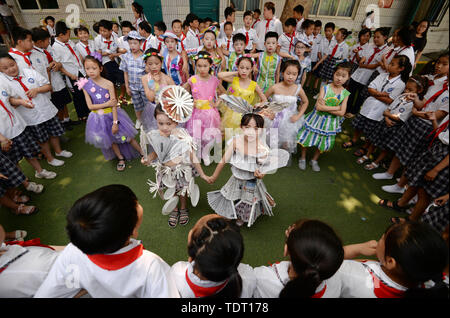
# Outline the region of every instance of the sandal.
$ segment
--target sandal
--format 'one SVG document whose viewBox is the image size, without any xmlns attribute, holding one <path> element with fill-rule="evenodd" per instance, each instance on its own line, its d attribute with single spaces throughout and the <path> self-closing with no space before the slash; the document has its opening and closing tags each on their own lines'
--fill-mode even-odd
<svg viewBox="0 0 450 318">
<path fill-rule="evenodd" d="M 168 223 L 169 227 L 174 228 L 176 227 L 179 221 L 180 217 L 180 213 L 177 208 L 169 214 L 169 218 Z"/>
<path fill-rule="evenodd" d="M 27 187 L 26 188 L 27 191 L 33 192 L 37 194 L 39 194 L 43 191 L 44 187 L 42 184 L 38 184 L 34 182 L 29 182 Z"/>
<path fill-rule="evenodd" d="M 17 241 L 24 241 L 24 239 L 27 235 L 27 232 L 23 230 L 17 230 L 16 229 L 15 234 L 14 240 Z"/>
<path fill-rule="evenodd" d="M 187 209 L 180 209 L 180 213 L 179 224 L 182 225 L 186 225 L 189 221 L 189 213 L 188 215 L 189 210 Z"/>
<path fill-rule="evenodd" d="M 395 211 L 400 212 L 404 212 L 406 211 L 406 207 L 401 207 L 398 205 L 398 201 L 390 201 L 386 199 L 383 199 L 378 202 L 378 205 L 384 207 L 395 210 Z M 389 205 L 389 201 L 392 205 L 390 207 Z"/>
<path fill-rule="evenodd" d="M 118 163 L 116 167 L 117 171 L 119 171 L 120 172 L 125 170 L 126 164 L 125 159 L 121 158 L 123 159 L 119 159 Z"/>
<path fill-rule="evenodd" d="M 356 163 L 361 165 L 362 164 L 368 160 L 370 159 L 365 155 L 361 157 L 356 161 Z"/>
<path fill-rule="evenodd" d="M 353 141 L 349 141 L 347 142 L 343 144 L 342 143 L 342 148 L 346 149 L 349 148 L 353 147 L 355 143 Z"/>
<path fill-rule="evenodd" d="M 38 211 L 37 207 L 33 206 L 27 206 L 24 204 L 20 204 L 16 210 L 15 209 L 14 214 L 19 215 L 31 215 L 37 213 Z"/>
<path fill-rule="evenodd" d="M 14 202 L 18 204 L 24 204 L 30 201 L 30 198 L 28 196 L 24 195 L 16 194 L 13 199 Z"/>
<path fill-rule="evenodd" d="M 370 171 L 378 168 L 379 166 L 379 164 L 374 163 L 376 162 L 371 162 L 370 164 L 366 164 L 364 167 L 365 170 L 369 170 Z"/>
<path fill-rule="evenodd" d="M 367 152 L 367 150 L 363 148 L 358 149 L 355 153 L 354 151 L 354 154 L 355 156 L 359 157 L 364 156 Z"/>
</svg>

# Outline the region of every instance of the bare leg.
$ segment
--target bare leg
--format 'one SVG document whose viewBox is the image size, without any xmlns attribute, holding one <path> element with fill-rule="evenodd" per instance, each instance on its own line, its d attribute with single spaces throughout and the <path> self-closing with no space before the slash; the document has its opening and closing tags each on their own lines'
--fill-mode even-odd
<svg viewBox="0 0 450 318">
<path fill-rule="evenodd" d="M 383 150 L 374 162 L 377 164 L 381 164 L 379 163 L 387 156 L 388 152 L 389 151 Z"/>
<path fill-rule="evenodd" d="M 26 158 L 27 162 L 39 173 L 43 170 L 38 160 L 36 159 L 38 158 L 31 158 L 33 159 Z M 19 168 L 20 170 L 20 166 L 18 166 Z"/>
<path fill-rule="evenodd" d="M 142 111 L 135 111 L 137 120 L 140 120 L 141 119 Z"/>
<path fill-rule="evenodd" d="M 318 149 L 317 148 L 314 154 L 312 159 L 313 161 L 317 161 L 320 155 L 320 150 Z"/>
<path fill-rule="evenodd" d="M 56 154 L 60 154 L 62 150 L 60 145 L 60 141 L 59 137 L 52 136 L 51 138 L 50 136 L 50 144 L 53 149 L 54 150 Z"/>
<path fill-rule="evenodd" d="M 401 164 L 398 158 L 399 157 L 394 156 L 388 169 L 387 172 L 388 173 L 392 175 L 394 175 L 397 170 L 401 167 Z"/>
<path fill-rule="evenodd" d="M 124 158 L 121 153 L 118 145 L 113 143 L 112 146 L 113 151 L 118 159 L 120 160 L 124 160 Z"/>
<path fill-rule="evenodd" d="M 10 191 L 7 191 L 4 196 L 0 198 L 0 204 L 11 209 L 15 211 L 17 211 L 19 205 L 12 200 Z"/>
<path fill-rule="evenodd" d="M 301 160 L 306 160 L 306 158 L 307 148 L 305 147 L 300 147 L 302 148 L 301 151 Z"/>
<path fill-rule="evenodd" d="M 403 187 L 405 187 L 407 185 L 408 181 L 407 176 L 406 178 L 405 173 L 403 173 L 398 183 L 398 186 Z"/>
<path fill-rule="evenodd" d="M 47 141 L 43 143 L 39 143 L 39 144 L 41 148 L 41 152 L 43 153 L 49 163 L 55 159 L 51 152 L 50 147 L 50 145 L 48 141 Z"/>
<path fill-rule="evenodd" d="M 418 194 L 418 189 L 417 187 L 413 187 L 411 186 L 406 190 L 402 196 L 398 201 L 398 205 L 401 207 L 406 207 L 411 199 L 417 194 Z"/>
<path fill-rule="evenodd" d="M 143 153 L 143 151 L 141 147 L 138 142 L 134 139 L 133 138 L 130 142 L 131 146 L 138 151 L 141 155 L 141 156 L 145 155 Z"/>
<path fill-rule="evenodd" d="M 180 202 L 180 210 L 183 210 L 187 208 L 187 197 L 185 196 L 179 196 Z"/>
<path fill-rule="evenodd" d="M 418 195 L 418 201 L 414 207 L 412 213 L 410 217 L 411 220 L 415 221 L 419 221 L 420 218 L 427 208 L 431 201 L 430 197 L 423 188 L 419 188 L 417 193 Z"/>
</svg>

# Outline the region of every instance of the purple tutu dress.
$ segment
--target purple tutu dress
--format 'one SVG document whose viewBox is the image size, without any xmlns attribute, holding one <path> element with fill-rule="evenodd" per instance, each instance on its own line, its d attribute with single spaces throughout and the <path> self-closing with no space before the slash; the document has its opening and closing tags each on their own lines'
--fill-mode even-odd
<svg viewBox="0 0 450 318">
<path fill-rule="evenodd" d="M 117 112 L 119 124 L 119 130 L 116 134 L 112 134 L 113 118 L 112 108 L 108 107 L 100 110 L 92 111 L 89 115 L 86 126 L 85 137 L 86 143 L 90 144 L 97 148 L 101 149 L 106 160 L 114 159 L 116 156 L 112 148 L 112 144 L 118 144 L 122 156 L 127 160 L 131 160 L 141 155 L 128 143 L 137 136 L 137 131 L 134 127 L 133 123 L 125 111 L 117 107 Z M 98 85 L 89 79 L 82 88 L 88 93 L 91 98 L 92 104 L 103 104 L 110 100 L 110 98 L 108 90 Z"/>
</svg>

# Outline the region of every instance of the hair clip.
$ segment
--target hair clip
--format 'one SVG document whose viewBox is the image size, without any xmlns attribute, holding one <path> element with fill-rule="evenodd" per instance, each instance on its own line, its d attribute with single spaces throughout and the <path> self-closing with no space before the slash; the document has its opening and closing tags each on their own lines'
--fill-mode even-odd
<svg viewBox="0 0 450 318">
<path fill-rule="evenodd" d="M 242 57 L 249 58 L 252 62 L 254 66 L 256 63 L 252 56 L 250 55 L 252 54 L 244 54 L 240 56 L 239 55 L 238 59 Z"/>
<path fill-rule="evenodd" d="M 101 62 L 102 62 L 102 57 L 101 53 L 100 53 L 96 51 L 90 54 L 90 56 L 94 57 L 96 59 Z"/>
<path fill-rule="evenodd" d="M 156 56 L 160 58 L 162 58 L 162 56 L 157 52 L 148 52 L 150 53 L 146 53 L 143 55 L 143 59 L 145 60 L 150 57 L 152 56 Z"/>
</svg>

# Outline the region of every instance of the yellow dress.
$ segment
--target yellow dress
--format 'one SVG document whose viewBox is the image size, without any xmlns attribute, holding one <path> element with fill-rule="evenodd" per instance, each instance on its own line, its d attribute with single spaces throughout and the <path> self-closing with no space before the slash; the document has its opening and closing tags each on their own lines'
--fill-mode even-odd
<svg viewBox="0 0 450 318">
<path fill-rule="evenodd" d="M 241 120 L 242 118 L 242 114 L 235 112 L 225 105 L 223 105 L 221 109 L 222 113 L 222 130 L 226 139 L 228 140 L 231 137 L 235 135 L 240 127 Z M 257 84 L 255 81 L 251 81 L 247 89 L 241 89 L 239 82 L 239 77 L 234 77 L 232 82 L 228 89 L 228 94 L 243 98 L 243 99 L 253 105 L 256 100 L 255 91 Z M 232 128 L 233 132 L 225 130 L 228 128 Z"/>
</svg>

